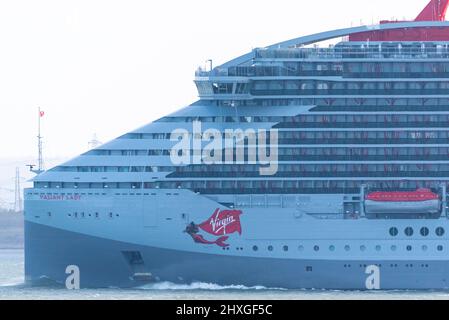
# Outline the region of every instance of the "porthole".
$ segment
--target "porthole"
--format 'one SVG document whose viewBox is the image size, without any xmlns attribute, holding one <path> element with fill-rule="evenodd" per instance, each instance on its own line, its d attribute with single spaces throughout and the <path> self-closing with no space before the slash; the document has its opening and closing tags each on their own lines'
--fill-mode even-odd
<svg viewBox="0 0 449 320">
<path fill-rule="evenodd" d="M 392 245 L 391 248 L 392 251 L 396 251 L 397 250 L 397 246 L 396 245 Z"/>
<path fill-rule="evenodd" d="M 423 251 L 427 251 L 428 249 L 427 245 L 423 245 L 422 248 Z"/>
<path fill-rule="evenodd" d="M 413 235 L 413 232 L 414 234 L 413 228 L 409 227 L 407 227 L 404 232 L 405 232 L 405 235 L 409 237 Z"/>
<path fill-rule="evenodd" d="M 381 247 L 382 246 L 378 245 L 375 247 L 376 251 L 381 251 Z"/>
<path fill-rule="evenodd" d="M 301 253 L 302 252 L 304 251 L 304 247 L 302 245 L 298 247 L 298 249 Z"/>
<path fill-rule="evenodd" d="M 258 251 L 258 246 L 253 246 L 253 251 Z"/>
<path fill-rule="evenodd" d="M 424 237 L 428 236 L 429 234 L 429 229 L 426 227 L 424 227 L 420 229 L 420 234 Z"/>
<path fill-rule="evenodd" d="M 350 247 L 351 246 L 347 245 L 344 247 L 345 251 L 350 251 Z"/>
<path fill-rule="evenodd" d="M 318 252 L 320 249 L 320 247 L 318 246 L 314 246 L 314 251 Z"/>
<path fill-rule="evenodd" d="M 268 246 L 268 251 L 273 251 L 273 246 L 269 245 L 271 246 Z"/>
<path fill-rule="evenodd" d="M 335 246 L 331 245 L 329 248 L 329 250 L 333 252 L 334 250 L 335 252 Z"/>
<path fill-rule="evenodd" d="M 443 251 L 443 246 L 442 245 L 438 245 L 437 248 L 438 251 Z"/>
<path fill-rule="evenodd" d="M 444 228 L 440 227 L 438 227 L 435 232 L 437 236 L 442 237 L 445 233 L 445 232 Z"/>
<path fill-rule="evenodd" d="M 360 250 L 362 251 L 366 251 L 366 246 L 362 245 L 361 247 L 360 245 Z"/>
<path fill-rule="evenodd" d="M 287 252 L 289 248 L 287 247 L 289 246 L 283 246 L 283 250 L 286 252 Z"/>
<path fill-rule="evenodd" d="M 412 246 L 410 245 L 409 244 L 406 248 L 407 251 L 412 251 Z"/>
<path fill-rule="evenodd" d="M 397 228 L 395 227 L 391 227 L 389 231 L 390 235 L 394 237 L 398 235 L 398 233 L 399 233 Z"/>
</svg>

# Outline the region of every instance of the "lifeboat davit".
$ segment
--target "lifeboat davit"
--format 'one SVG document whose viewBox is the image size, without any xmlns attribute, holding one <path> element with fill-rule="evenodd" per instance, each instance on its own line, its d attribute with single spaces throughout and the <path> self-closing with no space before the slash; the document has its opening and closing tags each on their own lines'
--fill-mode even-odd
<svg viewBox="0 0 449 320">
<path fill-rule="evenodd" d="M 441 203 L 439 195 L 433 192 L 429 189 L 420 189 L 410 192 L 403 192 L 399 191 L 391 192 L 380 191 L 367 194 L 365 198 L 365 212 L 369 214 L 434 214 L 440 212 Z"/>
</svg>

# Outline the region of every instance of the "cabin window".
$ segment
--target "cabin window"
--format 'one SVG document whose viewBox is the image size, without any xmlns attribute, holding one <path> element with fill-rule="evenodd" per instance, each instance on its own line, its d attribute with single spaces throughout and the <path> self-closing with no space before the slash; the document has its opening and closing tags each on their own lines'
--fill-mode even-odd
<svg viewBox="0 0 449 320">
<path fill-rule="evenodd" d="M 268 250 L 271 251 L 273 251 L 273 246 L 269 245 L 271 246 L 268 246 Z"/>
<path fill-rule="evenodd" d="M 408 227 L 405 229 L 405 235 L 409 237 L 413 235 L 414 232 L 413 229 L 414 228 Z"/>
<path fill-rule="evenodd" d="M 443 251 L 443 246 L 441 245 L 440 244 L 437 248 L 438 251 Z"/>
<path fill-rule="evenodd" d="M 333 252 L 334 250 L 335 252 L 335 246 L 331 245 L 329 248 L 329 250 Z"/>
<path fill-rule="evenodd" d="M 407 251 L 412 251 L 412 246 L 409 245 L 406 247 Z"/>
<path fill-rule="evenodd" d="M 391 227 L 389 231 L 390 235 L 394 237 L 398 235 L 398 229 L 394 227 Z"/>
<path fill-rule="evenodd" d="M 258 251 L 258 246 L 253 246 L 253 251 Z"/>
<path fill-rule="evenodd" d="M 318 252 L 320 250 L 319 246 L 314 246 L 314 251 Z"/>
<path fill-rule="evenodd" d="M 429 229 L 425 227 L 423 227 L 422 229 L 421 227 L 420 234 L 424 237 L 425 237 L 429 235 Z"/>
<path fill-rule="evenodd" d="M 444 228 L 440 227 L 439 226 L 436 230 L 436 232 L 437 236 L 441 237 L 442 236 L 446 233 L 445 232 Z"/>
</svg>

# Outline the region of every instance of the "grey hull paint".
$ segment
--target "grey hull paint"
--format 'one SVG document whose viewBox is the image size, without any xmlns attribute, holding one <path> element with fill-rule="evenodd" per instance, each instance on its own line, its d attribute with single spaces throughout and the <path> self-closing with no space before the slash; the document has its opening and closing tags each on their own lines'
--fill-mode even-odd
<svg viewBox="0 0 449 320">
<path fill-rule="evenodd" d="M 26 240 L 25 265 L 26 280 L 28 284 L 42 284 L 50 281 L 63 285 L 67 276 L 65 272 L 67 265 L 76 265 L 80 268 L 81 288 L 120 287 L 134 287 L 158 281 L 166 281 L 177 283 L 205 282 L 226 285 L 263 286 L 270 288 L 303 289 L 366 289 L 366 265 L 379 264 L 381 273 L 381 289 L 449 289 L 449 261 L 329 261 L 313 260 L 256 258 L 203 254 L 156 248 L 132 244 L 94 237 L 45 226 L 27 221 L 25 225 Z M 137 269 L 129 264 L 122 251 L 139 251 L 145 264 Z M 151 273 L 151 278 L 132 278 L 137 273 Z"/>
</svg>

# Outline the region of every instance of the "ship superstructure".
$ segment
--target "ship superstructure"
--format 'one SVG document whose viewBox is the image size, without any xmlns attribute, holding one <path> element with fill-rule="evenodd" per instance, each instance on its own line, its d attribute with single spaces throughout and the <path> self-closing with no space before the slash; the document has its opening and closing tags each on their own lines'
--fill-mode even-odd
<svg viewBox="0 0 449 320">
<path fill-rule="evenodd" d="M 370 276 L 378 276 L 381 289 L 433 289 L 449 287 L 449 226 L 446 189 L 449 181 L 449 22 L 444 21 L 448 2 L 432 0 L 414 21 L 383 21 L 375 26 L 362 26 L 319 33 L 256 49 L 211 70 L 197 70 L 195 79 L 200 99 L 187 107 L 87 152 L 72 160 L 38 175 L 32 188 L 26 190 L 26 278 L 33 283 L 46 278 L 64 284 L 67 265 L 79 266 L 82 286 L 135 286 L 156 281 L 188 283 L 193 281 L 292 288 L 365 289 Z M 312 46 L 341 36 L 343 41 L 328 47 Z"/>
</svg>

